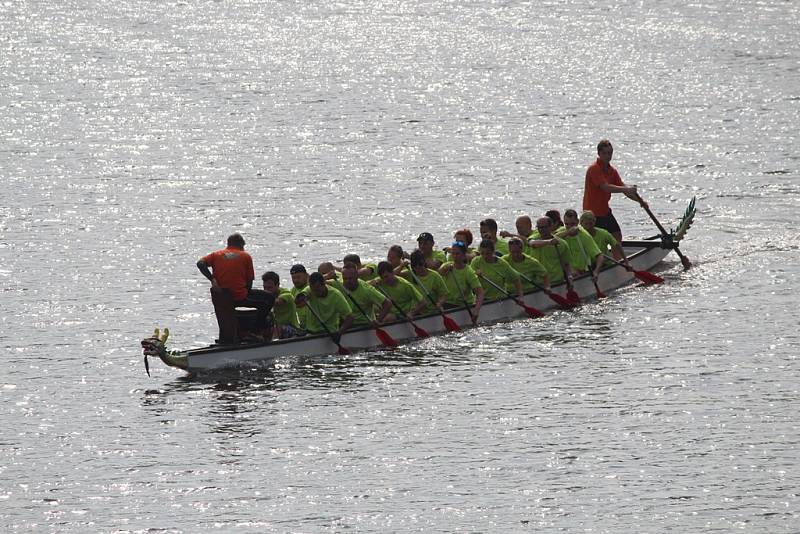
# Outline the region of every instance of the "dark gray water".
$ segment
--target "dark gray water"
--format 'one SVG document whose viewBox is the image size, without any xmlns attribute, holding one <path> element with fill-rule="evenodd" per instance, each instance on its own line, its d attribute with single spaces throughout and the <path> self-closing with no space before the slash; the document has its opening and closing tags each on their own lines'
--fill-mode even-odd
<svg viewBox="0 0 800 534">
<path fill-rule="evenodd" d="M 198 532 L 560 532 L 798 532 L 798 452 L 798 318 L 800 171 L 800 7 L 794 2 L 389 2 L 72 2 L 0 3 L 0 286 L 2 290 L 0 398 L 0 528 L 6 532 Z M 507 229 L 519 214 L 579 206 L 585 168 L 602 136 L 615 142 L 615 164 L 643 193 L 667 227 L 697 195 L 699 216 L 682 249 L 697 265 L 685 273 L 673 256 L 663 266 L 664 286 L 627 288 L 612 299 L 535 321 L 519 321 L 430 340 L 390 353 L 281 361 L 271 370 L 188 378 L 159 364 L 146 377 L 137 342 L 156 326 L 172 328 L 174 347 L 200 346 L 212 340 L 215 327 L 206 285 L 193 263 L 236 229 L 245 235 L 259 271 L 275 269 L 288 278 L 289 264 L 340 258 L 347 251 L 378 259 L 394 242 L 409 246 L 423 229 L 445 242 L 454 229 L 493 215 Z M 629 236 L 653 235 L 654 227 L 634 203 L 614 198 L 613 207 Z"/>
</svg>

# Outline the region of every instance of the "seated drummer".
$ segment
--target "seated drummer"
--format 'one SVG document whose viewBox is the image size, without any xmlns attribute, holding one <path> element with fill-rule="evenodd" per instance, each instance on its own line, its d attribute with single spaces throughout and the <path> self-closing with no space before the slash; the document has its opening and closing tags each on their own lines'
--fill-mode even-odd
<svg viewBox="0 0 800 534">
<path fill-rule="evenodd" d="M 418 246 L 418 250 L 422 252 L 425 261 L 425 265 L 430 269 L 438 270 L 438 268 L 447 260 L 444 252 L 434 249 L 434 239 L 431 233 L 427 232 L 423 232 L 417 237 Z"/>
<path fill-rule="evenodd" d="M 330 283 L 339 290 L 347 299 L 351 306 L 354 317 L 353 327 L 376 326 L 391 313 L 392 305 L 388 299 L 373 286 L 359 278 L 359 270 L 357 264 L 347 261 L 341 271 L 341 282 L 335 281 Z M 378 314 L 376 318 L 376 310 L 378 310 Z"/>
<path fill-rule="evenodd" d="M 518 273 L 504 260 L 496 255 L 494 243 L 491 239 L 483 239 L 479 246 L 479 256 L 473 259 L 470 265 L 480 280 L 487 300 L 505 298 L 506 294 L 496 287 L 507 290 L 513 288 L 520 299 L 524 297 L 522 286 Z M 489 283 L 487 279 L 493 283 Z"/>
<path fill-rule="evenodd" d="M 352 310 L 345 297 L 336 289 L 327 285 L 322 274 L 315 272 L 309 276 L 308 287 L 296 296 L 295 303 L 300 309 L 304 308 L 308 310 L 306 316 L 306 330 L 311 334 L 330 333 L 337 342 L 352 324 L 354 320 Z"/>
<path fill-rule="evenodd" d="M 262 275 L 263 290 L 275 297 L 272 313 L 273 313 L 273 333 L 271 338 L 275 338 L 282 339 L 305 335 L 306 333 L 300 329 L 294 298 L 289 290 L 279 286 L 280 281 L 279 274 L 269 271 Z"/>
<path fill-rule="evenodd" d="M 260 331 L 256 334 L 272 336 L 266 321 L 275 297 L 261 290 L 253 289 L 254 271 L 252 258 L 245 250 L 245 239 L 238 233 L 234 233 L 227 238 L 227 247 L 209 254 L 198 260 L 196 264 L 201 273 L 211 282 L 212 292 L 220 289 L 232 297 L 234 307 L 242 307 L 253 308 L 257 309 L 256 322 Z M 233 342 L 233 339 L 225 339 L 221 342 Z"/>
<path fill-rule="evenodd" d="M 526 293 L 537 288 L 531 283 L 534 282 L 550 291 L 550 281 L 547 271 L 539 261 L 523 253 L 523 243 L 519 238 L 515 237 L 509 240 L 509 253 L 502 258 L 516 271 L 520 274 L 523 289 Z"/>
<path fill-rule="evenodd" d="M 424 308 L 425 303 L 421 294 L 414 286 L 404 279 L 397 276 L 391 264 L 387 261 L 383 261 L 378 264 L 378 269 L 379 279 L 369 282 L 375 287 L 391 301 L 392 301 L 393 311 L 397 318 L 403 318 L 403 314 L 407 315 L 409 318 L 413 318 L 414 313 L 419 311 Z M 404 313 L 400 313 L 395 307 L 399 308 Z M 402 269 L 405 264 L 401 264 Z"/>
<path fill-rule="evenodd" d="M 483 303 L 485 293 L 478 278 L 472 268 L 466 263 L 467 253 L 467 248 L 465 243 L 456 240 L 451 246 L 450 255 L 451 261 L 443 265 L 439 271 L 445 281 L 448 291 L 448 296 L 445 306 L 451 308 L 465 306 L 471 308 L 470 312 L 473 322 L 477 323 L 481 307 Z"/>
</svg>

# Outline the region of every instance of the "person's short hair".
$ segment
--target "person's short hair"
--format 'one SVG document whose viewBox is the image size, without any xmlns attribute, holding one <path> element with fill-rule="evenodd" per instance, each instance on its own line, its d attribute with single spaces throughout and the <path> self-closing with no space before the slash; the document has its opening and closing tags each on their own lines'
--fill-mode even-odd
<svg viewBox="0 0 800 534">
<path fill-rule="evenodd" d="M 564 217 L 573 217 L 577 218 L 578 216 L 576 210 L 572 209 L 566 209 L 564 213 Z"/>
<path fill-rule="evenodd" d="M 318 272 L 313 272 L 309 277 L 309 285 L 311 285 L 324 284 L 325 282 L 324 278 L 322 274 Z"/>
<path fill-rule="evenodd" d="M 473 235 L 470 229 L 466 228 L 463 228 L 456 231 L 455 234 L 462 234 L 466 237 L 466 241 L 465 244 L 468 248 L 470 244 L 471 245 L 474 239 Z"/>
<path fill-rule="evenodd" d="M 420 266 L 421 265 L 425 265 L 425 259 L 424 255 L 422 251 L 417 249 L 411 253 L 410 258 L 410 263 L 412 267 Z"/>
<path fill-rule="evenodd" d="M 392 245 L 389 249 L 389 251 L 394 252 L 400 256 L 401 258 L 404 256 L 404 252 L 401 246 L 399 245 Z"/>
<path fill-rule="evenodd" d="M 347 261 L 343 263 L 342 271 L 352 269 L 358 271 L 358 265 L 355 263 L 351 261 Z"/>
<path fill-rule="evenodd" d="M 352 263 L 356 265 L 356 266 L 361 265 L 361 262 L 360 257 L 356 254 L 352 254 L 352 253 L 344 256 L 343 261 L 343 263 Z"/>
<path fill-rule="evenodd" d="M 381 261 L 380 263 L 379 261 L 377 268 L 379 277 L 380 276 L 381 276 L 387 272 L 393 271 L 393 268 L 391 264 L 387 261 Z"/>
<path fill-rule="evenodd" d="M 490 239 L 484 239 L 480 242 L 479 249 L 489 249 L 494 250 L 495 248 L 495 243 Z"/>
<path fill-rule="evenodd" d="M 279 275 L 275 272 L 271 271 L 267 271 L 261 277 L 263 282 L 265 282 L 269 280 L 273 282 L 274 284 L 279 285 L 280 280 Z"/>
<path fill-rule="evenodd" d="M 608 139 L 603 139 L 598 143 L 597 148 L 598 155 L 601 151 L 602 151 L 607 148 L 611 148 L 613 151 L 613 147 L 611 143 Z"/>
<path fill-rule="evenodd" d="M 549 218 L 555 227 L 559 223 L 563 224 L 559 210 L 552 209 L 545 212 L 545 216 Z"/>
<path fill-rule="evenodd" d="M 509 240 L 508 243 L 509 246 L 514 245 L 518 245 L 522 246 L 523 244 L 522 240 L 516 237 Z"/>
<path fill-rule="evenodd" d="M 294 264 L 290 269 L 290 274 L 301 273 L 307 273 L 307 271 L 303 264 Z"/>
<path fill-rule="evenodd" d="M 493 219 L 492 218 L 488 218 L 483 220 L 479 223 L 480 227 L 485 227 L 494 232 L 496 232 L 498 228 L 497 222 Z"/>
<path fill-rule="evenodd" d="M 581 213 L 580 220 L 581 222 L 586 221 L 591 221 L 595 222 L 596 221 L 596 217 L 592 211 L 591 210 L 587 210 Z"/>
<path fill-rule="evenodd" d="M 427 241 L 434 242 L 434 239 L 432 234 L 428 232 L 424 232 L 420 233 L 417 239 L 418 242 L 423 241 Z"/>
<path fill-rule="evenodd" d="M 242 235 L 238 233 L 234 233 L 227 237 L 227 247 L 233 247 L 243 249 L 245 245 L 245 241 Z"/>
</svg>

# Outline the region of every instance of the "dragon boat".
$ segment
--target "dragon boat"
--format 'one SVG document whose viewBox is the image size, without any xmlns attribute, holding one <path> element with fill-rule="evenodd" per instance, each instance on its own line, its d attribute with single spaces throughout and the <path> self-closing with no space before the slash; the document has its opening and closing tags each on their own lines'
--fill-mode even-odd
<svg viewBox="0 0 800 534">
<path fill-rule="evenodd" d="M 204 347 L 185 350 L 169 350 L 166 345 L 169 332 L 165 329 L 162 335 L 157 329 L 153 336 L 142 340 L 146 370 L 149 374 L 148 357 L 158 357 L 165 365 L 192 373 L 205 372 L 228 368 L 257 368 L 271 365 L 282 358 L 302 356 L 322 356 L 335 354 L 345 347 L 347 352 L 374 350 L 386 348 L 375 328 L 369 326 L 346 331 L 337 344 L 329 335 L 321 334 L 262 342 L 227 345 L 212 344 Z M 606 262 L 595 283 L 589 273 L 576 277 L 570 290 L 565 281 L 552 285 L 551 291 L 562 298 L 550 296 L 538 289 L 525 293 L 522 303 L 543 313 L 566 306 L 555 302 L 570 302 L 570 307 L 575 304 L 575 298 L 584 301 L 604 296 L 639 279 L 646 283 L 658 282 L 660 278 L 648 272 L 662 262 L 672 250 L 679 256 L 684 267 L 688 269 L 691 264 L 678 247 L 692 223 L 696 211 L 694 197 L 674 230 L 666 231 L 648 209 L 648 213 L 661 231 L 660 235 L 638 240 L 624 240 L 622 245 L 632 270 L 619 263 Z M 510 321 L 529 317 L 525 307 L 510 297 L 483 303 L 477 324 L 473 324 L 471 315 L 466 307 L 445 310 L 447 317 L 461 329 Z M 420 329 L 432 335 L 447 334 L 453 329 L 446 328 L 441 314 L 435 313 L 429 315 L 416 317 L 412 321 L 400 320 L 379 325 L 382 333 L 402 344 L 418 341 Z"/>
</svg>

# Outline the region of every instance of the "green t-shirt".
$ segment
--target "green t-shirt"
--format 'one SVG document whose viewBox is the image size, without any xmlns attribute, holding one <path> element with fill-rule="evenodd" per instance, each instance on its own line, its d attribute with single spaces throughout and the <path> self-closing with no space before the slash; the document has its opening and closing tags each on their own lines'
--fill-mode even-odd
<svg viewBox="0 0 800 534">
<path fill-rule="evenodd" d="M 423 298 L 419 291 L 412 285 L 402 277 L 396 276 L 397 283 L 394 287 L 386 285 L 383 281 L 378 283 L 377 288 L 385 293 L 403 312 L 407 313 L 413 309 Z M 395 308 L 392 313 L 400 315 Z"/>
<path fill-rule="evenodd" d="M 415 273 L 416 279 L 412 276 L 410 268 L 403 272 L 403 276 L 417 288 L 421 294 L 423 298 L 428 304 L 422 313 L 430 313 L 435 309 L 429 298 L 425 295 L 425 291 L 417 285 L 416 278 L 420 281 L 434 302 L 438 302 L 441 297 L 448 295 L 448 289 L 441 275 L 436 271 L 431 269 L 427 269 L 427 275 L 421 276 Z"/>
<path fill-rule="evenodd" d="M 359 280 L 357 288 L 351 291 L 346 288 L 341 284 L 337 283 L 336 287 L 345 297 L 351 307 L 354 319 L 353 326 L 364 326 L 370 324 L 376 320 L 375 313 L 376 309 L 380 309 L 385 301 L 385 297 L 375 288 L 362 280 Z M 353 304 L 353 299 L 358 305 Z"/>
<path fill-rule="evenodd" d="M 344 296 L 336 288 L 328 286 L 326 297 L 319 297 L 312 293 L 309 287 L 303 290 L 307 297 L 308 301 L 305 306 L 299 309 L 307 309 L 309 305 L 315 310 L 325 325 L 331 333 L 337 332 L 343 319 L 352 313 L 351 307 Z M 306 316 L 306 330 L 313 334 L 326 332 L 323 327 L 311 311 L 309 310 Z"/>
<path fill-rule="evenodd" d="M 296 313 L 298 318 L 299 324 L 301 329 L 306 330 L 306 326 L 307 322 L 306 318 L 307 316 L 307 309 L 304 307 L 300 308 L 296 308 Z M 296 297 L 300 293 L 309 288 L 307 283 L 303 288 L 299 289 L 293 286 L 290 290 L 292 297 Z"/>
<path fill-rule="evenodd" d="M 360 276 L 360 279 L 368 282 L 378 277 L 377 271 L 377 265 L 373 263 L 367 263 L 362 265 L 362 268 L 367 268 L 371 269 L 371 274 Z"/>
<path fill-rule="evenodd" d="M 465 265 L 463 269 L 457 269 L 453 266 L 443 278 L 447 289 L 448 295 L 447 304 L 458 306 L 464 306 L 464 300 L 471 305 L 475 303 L 476 299 L 474 292 L 475 288 L 481 287 L 480 281 L 473 270 L 469 265 Z M 450 262 L 444 265 L 454 265 Z"/>
<path fill-rule="evenodd" d="M 604 254 L 608 254 L 612 248 L 618 245 L 618 242 L 612 234 L 603 228 L 595 227 L 595 233 L 592 237 L 600 252 Z M 607 259 L 603 262 L 607 265 L 614 263 Z"/>
<path fill-rule="evenodd" d="M 499 287 L 512 290 L 512 294 L 516 294 L 514 283 L 519 279 L 519 275 L 506 261 L 501 258 L 496 258 L 496 262 L 488 263 L 483 260 L 482 256 L 478 256 L 472 260 L 470 265 L 475 272 L 480 271 L 483 277 L 487 278 Z M 507 296 L 493 286 L 493 285 L 479 278 L 485 293 L 486 300 L 493 300 Z"/>
<path fill-rule="evenodd" d="M 279 288 L 278 298 L 283 301 L 280 305 L 276 302 L 272 310 L 276 326 L 290 325 L 297 329 L 301 328 L 300 327 L 293 295 L 292 296 L 291 291 L 284 288 Z"/>
<path fill-rule="evenodd" d="M 521 280 L 525 292 L 535 289 L 534 285 L 527 281 L 524 277 L 532 280 L 542 286 L 544 280 L 544 276 L 548 274 L 547 271 L 539 261 L 523 253 L 523 259 L 519 262 L 514 261 L 510 254 L 502 258 L 515 270 L 522 275 Z"/>
<path fill-rule="evenodd" d="M 546 269 L 552 283 L 556 283 L 564 280 L 563 270 L 559 261 L 559 255 L 566 264 L 570 259 L 570 250 L 568 245 L 562 238 L 555 237 L 559 244 L 557 249 L 555 245 L 549 245 L 539 248 L 534 248 L 531 257 L 539 261 Z"/>
<path fill-rule="evenodd" d="M 569 263 L 572 268 L 583 271 L 593 268 L 595 259 L 600 251 L 591 235 L 584 229 L 578 226 L 578 232 L 576 236 L 563 237 L 567 230 L 562 228 L 559 232 L 559 237 L 561 237 L 568 243 L 570 250 L 570 259 Z"/>
<path fill-rule="evenodd" d="M 508 242 L 500 238 L 499 237 L 495 243 L 495 252 L 500 254 L 501 257 L 509 253 L 509 249 Z"/>
</svg>

